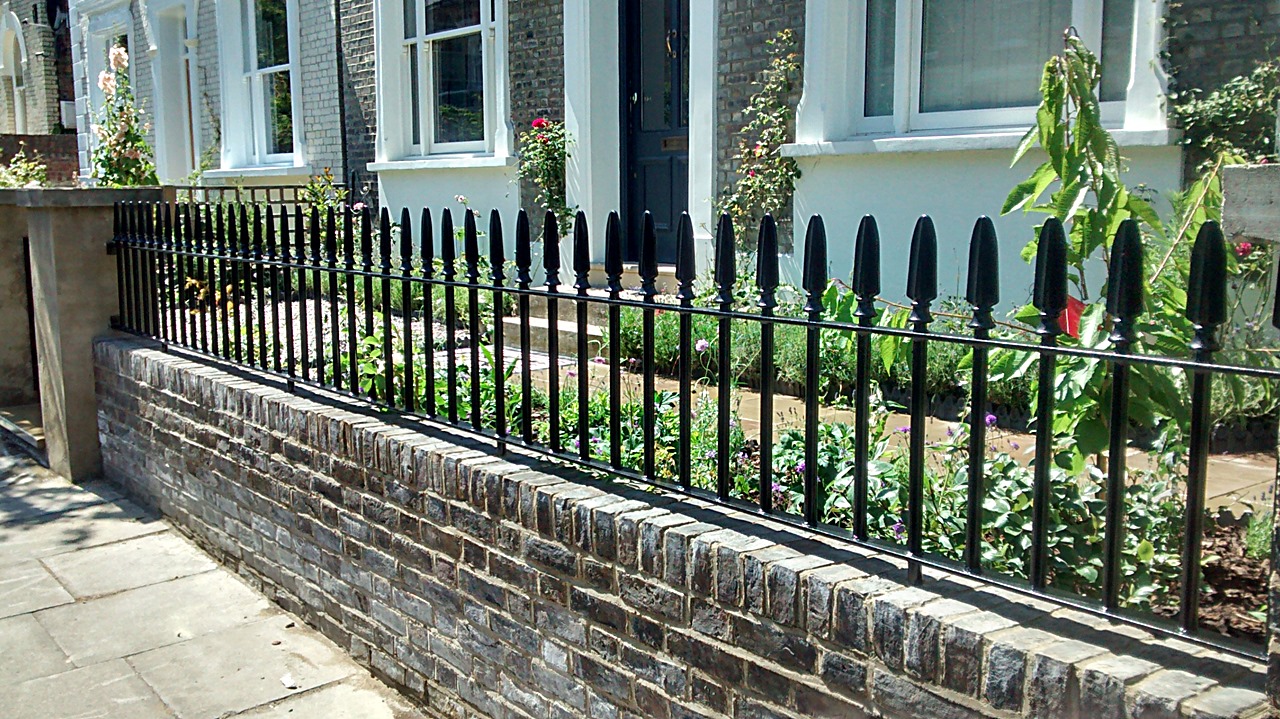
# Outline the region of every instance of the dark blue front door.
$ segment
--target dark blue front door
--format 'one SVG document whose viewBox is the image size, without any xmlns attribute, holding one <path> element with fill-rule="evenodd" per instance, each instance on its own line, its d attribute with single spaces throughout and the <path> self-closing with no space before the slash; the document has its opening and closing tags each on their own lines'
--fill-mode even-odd
<svg viewBox="0 0 1280 719">
<path fill-rule="evenodd" d="M 688 0 L 623 0 L 622 26 L 624 111 L 625 123 L 624 178 L 628 261 L 639 260 L 638 227 L 642 213 L 647 210 L 653 214 L 658 240 L 658 261 L 672 264 L 675 259 L 675 233 L 680 214 L 686 210 L 688 193 L 688 135 L 689 113 L 688 90 Z"/>
</svg>

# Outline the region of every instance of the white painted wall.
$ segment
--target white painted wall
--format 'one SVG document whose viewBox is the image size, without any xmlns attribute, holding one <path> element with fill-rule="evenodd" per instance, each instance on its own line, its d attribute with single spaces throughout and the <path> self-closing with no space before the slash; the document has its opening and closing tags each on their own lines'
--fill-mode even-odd
<svg viewBox="0 0 1280 719">
<path fill-rule="evenodd" d="M 831 277 L 847 279 L 852 272 L 854 242 L 858 224 L 863 214 L 874 214 L 880 228 L 883 296 L 895 300 L 904 299 L 911 233 L 918 216 L 928 213 L 934 220 L 939 240 L 939 295 L 964 295 L 969 241 L 975 220 L 983 213 L 994 217 L 1001 248 L 1002 303 L 998 311 L 1006 311 L 1029 299 L 1034 275 L 1032 267 L 1023 262 L 1019 254 L 1044 216 L 1040 214 L 997 216 L 1009 191 L 1044 159 L 1031 153 L 1014 168 L 1008 167 L 1014 151 L 1010 148 L 942 151 L 903 152 L 894 151 L 803 157 L 797 158 L 802 172 L 795 198 L 796 254 L 782 257 L 783 272 L 789 281 L 800 282 L 804 229 L 812 213 L 824 216 L 829 246 L 829 269 Z M 1162 216 L 1169 216 L 1168 192 L 1180 187 L 1181 148 L 1165 146 L 1122 148 L 1130 167 L 1125 179 L 1131 188 L 1143 183 L 1162 194 L 1157 206 Z M 1096 296 L 1099 282 L 1090 281 L 1090 292 Z"/>
<path fill-rule="evenodd" d="M 515 222 L 519 207 L 518 183 L 515 166 L 458 169 L 393 171 L 383 170 L 379 172 L 379 190 L 381 203 L 390 209 L 394 218 L 398 219 L 402 208 L 408 207 L 416 224 L 423 206 L 431 208 L 438 243 L 441 211 L 447 206 L 453 214 L 455 227 L 462 228 L 463 208 L 454 198 L 460 194 L 467 198 L 472 209 L 479 210 L 481 215 L 476 226 L 487 233 L 490 210 L 496 208 L 502 213 L 504 224 L 504 236 L 508 259 L 514 259 L 514 244 Z M 531 229 L 536 239 L 541 233 L 541 218 L 531 218 Z"/>
</svg>

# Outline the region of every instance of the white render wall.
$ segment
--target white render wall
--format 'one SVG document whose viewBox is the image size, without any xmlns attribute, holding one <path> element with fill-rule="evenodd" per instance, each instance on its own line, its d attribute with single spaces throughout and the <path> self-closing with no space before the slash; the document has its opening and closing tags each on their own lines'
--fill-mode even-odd
<svg viewBox="0 0 1280 719">
<path fill-rule="evenodd" d="M 939 296 L 964 295 L 970 236 L 976 219 L 985 213 L 993 218 L 1000 243 L 1001 303 L 998 314 L 1028 301 L 1034 276 L 1033 268 L 1020 258 L 1021 251 L 1045 216 L 1039 213 L 998 216 L 1009 190 L 1027 177 L 1044 158 L 1031 152 L 1014 168 L 1008 167 L 1014 151 L 1012 147 L 999 149 L 851 154 L 797 158 L 802 172 L 795 197 L 796 254 L 782 258 L 783 272 L 790 282 L 800 281 L 804 231 L 812 213 L 822 214 L 827 232 L 830 277 L 846 279 L 852 274 L 854 241 L 861 216 L 873 213 L 880 229 L 883 296 L 894 301 L 904 299 L 911 234 L 918 216 L 928 214 L 933 218 L 938 236 Z M 1131 189 L 1143 183 L 1161 195 L 1155 206 L 1162 217 L 1169 217 L 1168 193 L 1180 187 L 1182 155 L 1180 146 L 1122 147 L 1122 154 L 1129 158 L 1129 170 L 1124 179 Z M 1090 295 L 1097 297 L 1101 271 L 1089 280 Z"/>
</svg>

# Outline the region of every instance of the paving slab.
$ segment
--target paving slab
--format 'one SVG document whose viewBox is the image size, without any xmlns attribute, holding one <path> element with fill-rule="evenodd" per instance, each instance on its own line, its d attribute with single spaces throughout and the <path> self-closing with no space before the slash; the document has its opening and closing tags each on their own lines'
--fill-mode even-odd
<svg viewBox="0 0 1280 719">
<path fill-rule="evenodd" d="M 121 498 L 119 492 L 110 486 L 100 482 L 77 486 L 65 481 L 45 482 L 7 486 L 0 493 L 0 524 L 8 524 L 30 522 L 43 519 L 48 515 L 68 512 Z"/>
<path fill-rule="evenodd" d="M 32 615 L 24 614 L 0 620 L 0 687 L 39 677 L 59 674 L 75 668 L 64 653 Z"/>
<path fill-rule="evenodd" d="M 73 598 L 49 571 L 37 561 L 24 561 L 6 565 L 0 564 L 0 618 L 23 614 L 73 602 Z"/>
<path fill-rule="evenodd" d="M 114 658 L 125 657 L 218 631 L 243 625 L 280 613 L 269 602 L 223 569 L 134 589 L 81 603 L 57 607 L 37 613 L 36 617 L 77 666 L 84 666 Z"/>
<path fill-rule="evenodd" d="M 416 719 L 422 715 L 403 697 L 379 682 L 367 677 L 352 677 L 345 680 L 310 691 L 264 706 L 235 715 L 236 719 L 301 719 L 315 717 L 327 719 Z"/>
<path fill-rule="evenodd" d="M 190 542 L 173 532 L 164 532 L 47 558 L 43 563 L 65 588 L 77 599 L 96 597 L 159 583 L 212 570 L 218 565 Z"/>
<path fill-rule="evenodd" d="M 34 521 L 0 526 L 0 568 L 14 563 L 47 557 L 167 530 L 167 526 L 152 514 L 124 499 L 80 508 L 60 514 L 45 515 Z"/>
<path fill-rule="evenodd" d="M 124 660 L 115 660 L 47 677 L 32 680 L 4 689 L 3 711 L 7 719 L 171 719 L 174 715 Z"/>
<path fill-rule="evenodd" d="M 272 702 L 343 679 L 358 671 L 358 667 L 332 643 L 296 622 L 292 617 L 282 615 L 228 631 L 220 632 L 132 657 L 129 662 L 163 700 L 184 719 L 201 719 L 219 717 Z M 332 717 L 327 711 L 303 716 Z"/>
</svg>

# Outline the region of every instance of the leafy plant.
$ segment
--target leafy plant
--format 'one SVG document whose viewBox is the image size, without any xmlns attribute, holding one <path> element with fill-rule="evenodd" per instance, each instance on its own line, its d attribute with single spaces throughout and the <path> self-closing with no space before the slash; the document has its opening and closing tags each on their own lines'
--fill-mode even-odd
<svg viewBox="0 0 1280 719">
<path fill-rule="evenodd" d="M 1171 107 L 1171 114 L 1183 128 L 1183 142 L 1203 162 L 1202 167 L 1212 164 L 1214 158 L 1225 153 L 1253 163 L 1270 161 L 1276 157 L 1276 109 L 1280 94 L 1280 61 L 1270 59 L 1259 63 L 1248 75 L 1238 76 L 1207 93 L 1199 89 L 1190 90 Z"/>
<path fill-rule="evenodd" d="M 13 188 L 43 186 L 47 181 L 47 168 L 37 153 L 28 158 L 25 142 L 20 142 L 18 151 L 10 160 L 8 164 L 0 167 L 0 187 Z"/>
<path fill-rule="evenodd" d="M 121 187 L 158 184 L 152 150 L 145 137 L 151 126 L 143 120 L 144 112 L 136 103 L 127 71 L 129 63 L 127 50 L 118 44 L 109 51 L 109 69 L 99 74 L 98 83 L 105 103 L 98 113 L 92 129 L 96 140 L 91 152 L 92 174 L 103 184 L 110 187 Z"/>
</svg>

